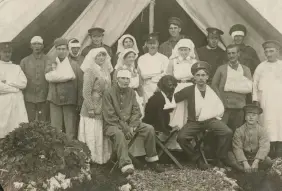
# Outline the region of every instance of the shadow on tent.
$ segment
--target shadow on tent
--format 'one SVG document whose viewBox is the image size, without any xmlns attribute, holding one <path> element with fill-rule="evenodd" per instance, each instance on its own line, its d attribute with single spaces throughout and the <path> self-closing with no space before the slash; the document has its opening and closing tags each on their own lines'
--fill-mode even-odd
<svg viewBox="0 0 282 191">
<path fill-rule="evenodd" d="M 206 38 L 202 31 L 200 30 L 194 22 L 189 16 L 175 0 L 156 0 L 155 11 L 155 21 L 154 32 L 160 32 L 160 43 L 164 42 L 169 38 L 168 25 L 168 19 L 171 17 L 177 17 L 182 20 L 183 24 L 182 34 L 183 34 L 192 40 L 197 48 L 206 45 Z M 133 35 L 136 39 L 140 53 L 140 55 L 143 54 L 142 45 L 143 47 L 145 41 L 144 37 L 149 33 L 149 7 L 148 5 L 131 24 L 125 32 L 124 34 L 129 34 Z M 112 45 L 113 52 L 116 52 L 117 46 L 117 40 L 113 46 Z"/>
<path fill-rule="evenodd" d="M 31 38 L 36 35 L 40 35 L 44 40 L 45 47 L 44 52 L 47 53 L 51 48 L 56 37 L 63 35 L 66 30 L 70 27 L 77 18 L 89 4 L 92 0 L 84 0 L 82 1 L 72 0 L 66 1 L 55 1 L 52 3 L 35 19 L 12 40 L 16 43 L 13 54 L 12 59 L 16 64 L 19 64 L 21 59 L 31 54 L 30 43 Z M 175 16 L 181 18 L 184 24 L 182 31 L 183 34 L 191 38 L 197 48 L 206 44 L 206 39 L 204 35 L 185 11 L 180 6 L 175 0 L 156 0 L 155 13 L 155 31 L 160 32 L 160 39 L 161 43 L 169 39 L 168 26 L 167 22 L 170 17 Z M 124 34 L 129 33 L 136 37 L 140 52 L 142 55 L 142 47 L 144 44 L 144 36 L 148 34 L 149 28 L 149 6 L 143 10 L 143 11 L 128 28 Z M 116 52 L 117 41 L 113 46 L 113 52 Z"/>
</svg>

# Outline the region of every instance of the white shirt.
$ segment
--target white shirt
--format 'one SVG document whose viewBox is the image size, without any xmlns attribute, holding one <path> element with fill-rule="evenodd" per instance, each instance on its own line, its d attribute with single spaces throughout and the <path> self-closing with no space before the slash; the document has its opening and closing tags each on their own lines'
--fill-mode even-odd
<svg viewBox="0 0 282 191">
<path fill-rule="evenodd" d="M 152 78 L 152 77 L 160 75 L 166 72 L 167 67 L 169 62 L 169 60 L 166 56 L 162 54 L 157 52 L 155 55 L 151 55 L 148 53 L 145 54 L 140 57 L 138 61 L 138 66 L 141 72 L 141 75 L 143 79 L 145 79 Z"/>
</svg>

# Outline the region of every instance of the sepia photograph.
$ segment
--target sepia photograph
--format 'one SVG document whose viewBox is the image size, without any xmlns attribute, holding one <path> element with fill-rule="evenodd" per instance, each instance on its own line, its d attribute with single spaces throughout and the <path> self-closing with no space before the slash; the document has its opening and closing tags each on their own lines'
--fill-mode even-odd
<svg viewBox="0 0 282 191">
<path fill-rule="evenodd" d="M 0 191 L 282 191 L 282 14 L 282 0 L 0 0 Z"/>
</svg>

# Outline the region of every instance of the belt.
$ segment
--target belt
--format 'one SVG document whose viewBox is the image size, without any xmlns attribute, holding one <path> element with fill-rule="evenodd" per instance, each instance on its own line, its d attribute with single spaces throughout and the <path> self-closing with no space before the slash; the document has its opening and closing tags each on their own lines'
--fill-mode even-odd
<svg viewBox="0 0 282 191">
<path fill-rule="evenodd" d="M 193 83 L 193 81 L 191 80 L 177 80 L 178 83 Z"/>
</svg>

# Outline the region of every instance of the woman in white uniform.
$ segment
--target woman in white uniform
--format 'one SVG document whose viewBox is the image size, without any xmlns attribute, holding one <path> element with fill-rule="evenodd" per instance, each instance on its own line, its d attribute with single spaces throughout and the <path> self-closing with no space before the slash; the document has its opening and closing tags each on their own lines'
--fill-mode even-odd
<svg viewBox="0 0 282 191">
<path fill-rule="evenodd" d="M 194 63 L 196 63 L 195 55 L 194 50 L 195 47 L 193 42 L 189 39 L 181 39 L 176 45 L 172 52 L 172 54 L 170 58 L 170 62 L 167 69 L 167 74 L 174 76 L 177 80 L 178 84 L 175 90 L 175 93 L 181 90 L 186 87 L 193 85 L 193 76 L 191 72 L 191 68 Z M 181 101 L 183 102 L 177 103 L 176 107 L 172 113 L 171 114 L 171 118 L 170 125 L 171 127 L 182 128 L 182 126 L 186 123 L 188 115 L 187 106 L 187 102 L 185 101 Z"/>
<path fill-rule="evenodd" d="M 148 49 L 148 53 L 145 54 L 139 58 L 138 63 L 138 67 L 140 70 L 143 81 L 144 98 L 145 102 L 146 103 L 149 98 L 153 95 L 157 88 L 157 84 L 161 77 L 165 75 L 169 61 L 167 57 L 164 55 L 158 52 L 159 41 L 158 40 L 158 34 L 156 33 L 151 33 L 148 37 L 147 41 L 146 42 L 146 46 Z"/>
<path fill-rule="evenodd" d="M 136 53 L 137 55 L 137 57 L 139 52 L 136 40 L 133 36 L 129 34 L 124 34 L 118 41 L 117 50 L 116 54 L 112 59 L 112 63 L 115 69 L 116 69 L 120 66 L 116 66 L 122 61 L 121 55 L 124 51 L 128 49 L 133 49 Z"/>
</svg>

